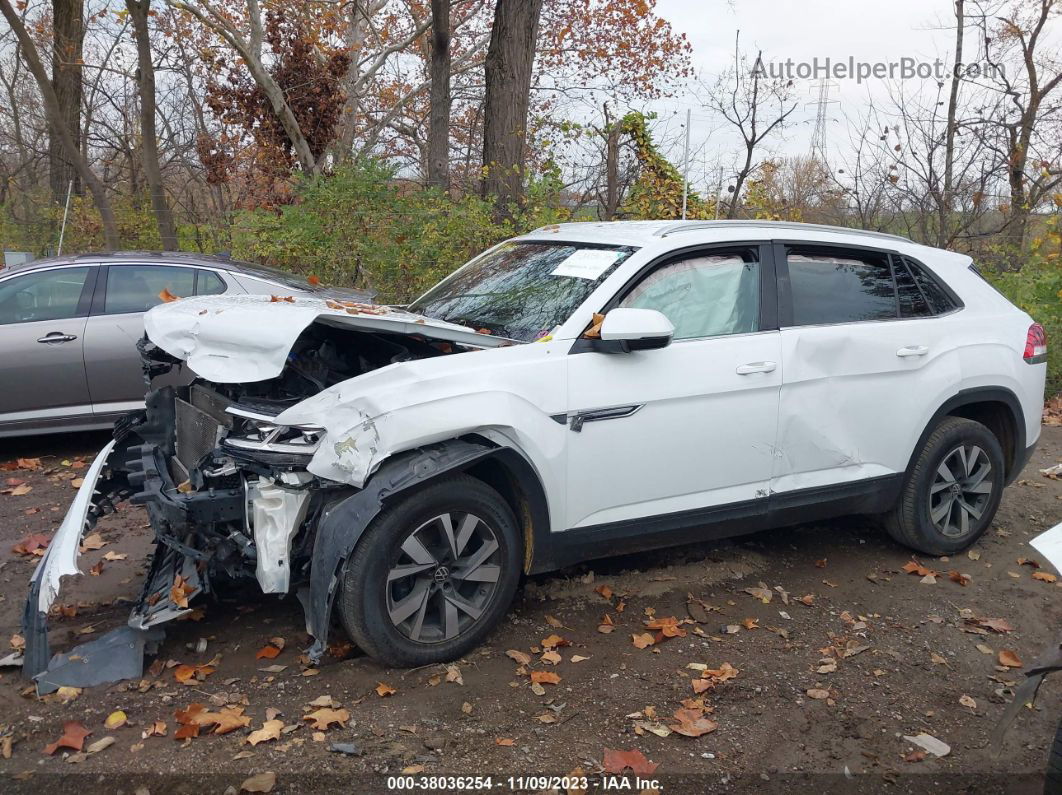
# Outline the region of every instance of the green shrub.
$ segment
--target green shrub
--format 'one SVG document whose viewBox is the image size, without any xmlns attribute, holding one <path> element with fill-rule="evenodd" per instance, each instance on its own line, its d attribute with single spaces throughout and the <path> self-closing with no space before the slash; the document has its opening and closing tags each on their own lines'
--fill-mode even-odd
<svg viewBox="0 0 1062 795">
<path fill-rule="evenodd" d="M 1045 328 L 1048 341 L 1048 359 L 1047 396 L 1062 393 L 1062 265 L 1057 256 L 1040 256 L 1034 248 L 1034 253 L 1018 272 L 995 273 L 988 272 L 984 274 L 1008 299 L 1028 313 Z"/>
<path fill-rule="evenodd" d="M 257 210 L 238 213 L 231 228 L 233 257 L 263 262 L 321 278 L 325 283 L 378 290 L 378 301 L 400 303 L 409 301 L 483 249 L 526 229 L 561 220 L 565 213 L 548 207 L 552 192 L 540 184 L 531 186 L 528 205 L 515 220 L 497 224 L 491 218 L 491 203 L 470 194 L 454 200 L 439 190 L 426 189 L 396 181 L 394 168 L 369 159 L 319 178 L 303 180 L 297 188 L 297 202 L 276 210 Z"/>
</svg>

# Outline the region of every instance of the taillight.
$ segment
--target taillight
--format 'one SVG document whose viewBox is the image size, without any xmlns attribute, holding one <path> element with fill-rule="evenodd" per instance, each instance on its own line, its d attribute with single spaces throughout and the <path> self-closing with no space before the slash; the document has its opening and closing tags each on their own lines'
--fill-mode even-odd
<svg viewBox="0 0 1062 795">
<path fill-rule="evenodd" d="M 1023 357 L 1026 362 L 1031 364 L 1040 363 L 1046 361 L 1047 349 L 1047 343 L 1045 329 L 1038 323 L 1033 323 L 1028 329 L 1025 347 Z"/>
</svg>

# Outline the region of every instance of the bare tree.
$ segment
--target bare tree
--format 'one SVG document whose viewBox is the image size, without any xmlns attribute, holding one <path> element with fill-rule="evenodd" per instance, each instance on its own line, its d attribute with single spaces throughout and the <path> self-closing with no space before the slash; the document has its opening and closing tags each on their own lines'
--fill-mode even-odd
<svg viewBox="0 0 1062 795">
<path fill-rule="evenodd" d="M 757 165 L 757 151 L 768 138 L 782 130 L 798 104 L 791 97 L 792 81 L 770 77 L 764 68 L 761 51 L 750 69 L 745 57 L 736 48 L 734 65 L 722 75 L 708 93 L 708 104 L 738 132 L 743 142 L 743 154 L 730 188 L 731 198 L 727 211 L 727 218 L 736 218 L 741 206 L 743 187 Z"/>
<path fill-rule="evenodd" d="M 483 156 L 484 176 L 481 190 L 485 197 L 493 197 L 495 202 L 495 217 L 508 217 L 510 204 L 521 202 L 523 195 L 525 148 L 532 72 L 542 0 L 498 0 L 485 65 L 485 85 L 483 140 Z"/>
<path fill-rule="evenodd" d="M 246 34 L 223 8 L 208 0 L 195 0 L 191 3 L 178 0 L 166 0 L 172 7 L 189 13 L 205 26 L 221 37 L 243 60 L 253 80 L 268 100 L 273 111 L 290 141 L 300 166 L 308 174 L 317 174 L 321 165 L 315 157 L 283 90 L 270 73 L 263 59 L 263 47 L 264 35 L 262 15 L 259 0 L 245 0 L 247 30 Z"/>
<path fill-rule="evenodd" d="M 450 0 L 431 0 L 432 19 L 430 65 L 430 111 L 427 159 L 427 184 L 445 189 L 449 188 L 449 135 L 451 102 L 450 87 L 451 60 L 450 47 Z"/>
<path fill-rule="evenodd" d="M 115 250 L 121 247 L 115 219 L 104 185 L 91 169 L 86 159 L 81 153 L 61 108 L 60 101 L 48 77 L 35 45 L 22 20 L 12 6 L 10 0 L 0 0 L 0 10 L 17 38 L 26 64 L 38 85 L 50 123 L 62 142 L 66 155 L 70 157 L 78 173 L 91 193 L 102 222 L 106 247 Z"/>
<path fill-rule="evenodd" d="M 1003 232 L 1006 254 L 1005 269 L 1019 270 L 1022 263 L 1022 251 L 1030 215 L 1062 182 L 1062 168 L 1058 165 L 1062 152 L 1062 140 L 1058 128 L 1062 105 L 1056 92 L 1062 84 L 1062 57 L 1045 39 L 1045 26 L 1062 14 L 1062 3 L 1057 0 L 1014 0 L 1007 15 L 996 16 L 982 4 L 978 4 L 978 23 L 985 60 L 993 67 L 987 82 L 1001 94 L 1002 105 L 992 106 L 996 112 L 984 115 L 980 126 L 982 140 L 995 149 L 1006 166 L 1006 182 L 1009 195 L 1008 220 Z"/>
<path fill-rule="evenodd" d="M 125 0 L 134 29 L 138 59 L 138 81 L 140 110 L 141 147 L 144 171 L 159 232 L 163 250 L 177 250 L 178 244 L 174 219 L 164 188 L 159 160 L 156 126 L 156 92 L 154 68 L 148 22 L 151 0 Z"/>
</svg>

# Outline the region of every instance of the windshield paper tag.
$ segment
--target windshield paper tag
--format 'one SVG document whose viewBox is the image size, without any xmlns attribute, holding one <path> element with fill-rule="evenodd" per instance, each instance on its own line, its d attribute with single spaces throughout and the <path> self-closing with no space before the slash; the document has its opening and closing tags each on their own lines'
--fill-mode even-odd
<svg viewBox="0 0 1062 795">
<path fill-rule="evenodd" d="M 551 276 L 563 276 L 579 278 L 589 280 L 595 280 L 601 276 L 607 268 L 615 262 L 620 252 L 598 249 L 580 249 L 564 260 L 551 272 Z"/>
</svg>

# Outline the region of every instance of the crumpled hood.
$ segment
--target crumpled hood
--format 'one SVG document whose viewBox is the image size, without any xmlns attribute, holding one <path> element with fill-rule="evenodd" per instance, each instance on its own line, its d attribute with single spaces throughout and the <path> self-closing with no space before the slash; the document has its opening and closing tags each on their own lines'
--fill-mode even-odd
<svg viewBox="0 0 1062 795">
<path fill-rule="evenodd" d="M 145 331 L 152 342 L 174 357 L 184 360 L 197 375 L 216 383 L 243 383 L 265 380 L 279 375 L 297 338 L 313 322 L 372 331 L 424 336 L 433 339 L 486 348 L 505 344 L 506 340 L 477 332 L 462 326 L 383 306 L 366 309 L 367 305 L 303 296 L 274 300 L 270 296 L 237 295 L 190 297 L 155 306 L 145 316 Z"/>
</svg>

